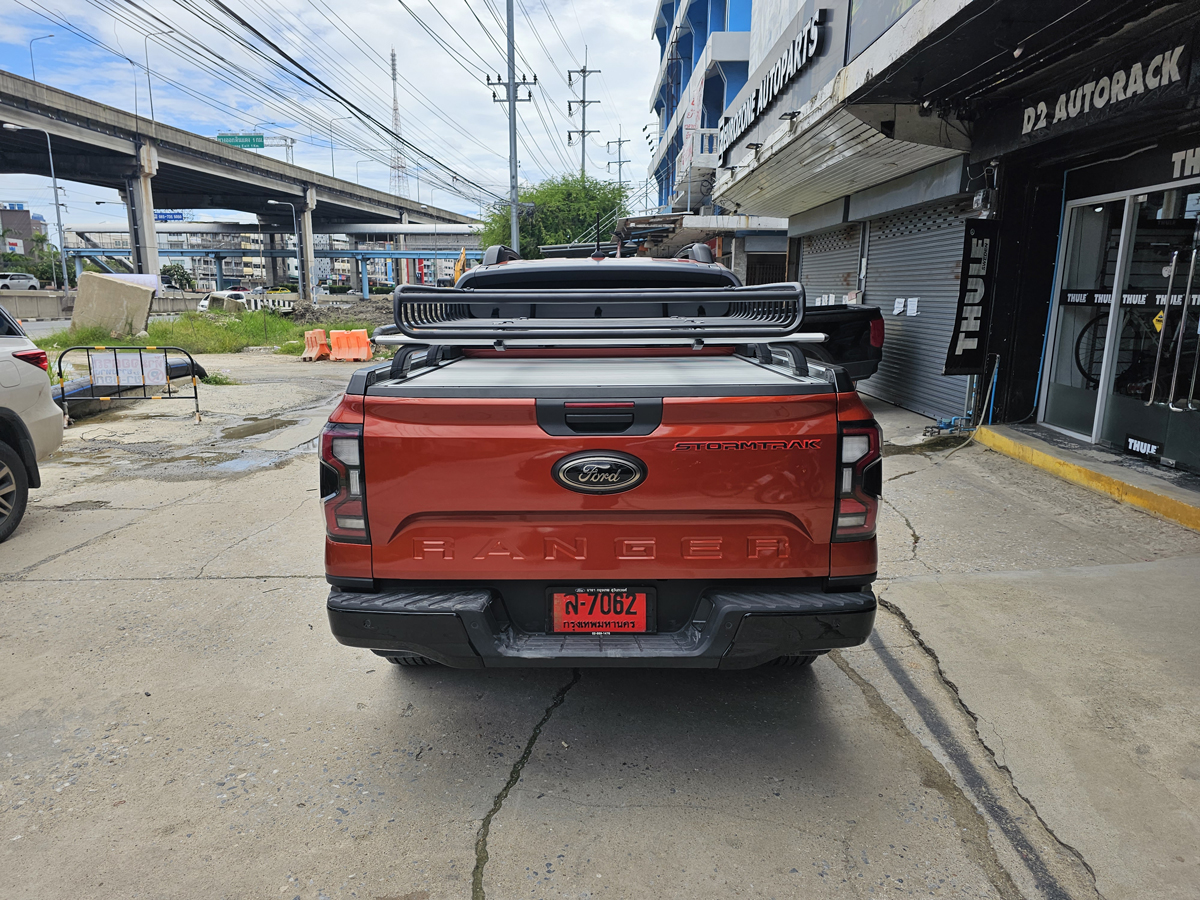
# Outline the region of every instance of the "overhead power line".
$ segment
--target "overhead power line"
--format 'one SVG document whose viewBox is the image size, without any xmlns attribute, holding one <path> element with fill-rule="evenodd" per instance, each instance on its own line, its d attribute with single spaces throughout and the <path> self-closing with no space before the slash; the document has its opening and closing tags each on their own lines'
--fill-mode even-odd
<svg viewBox="0 0 1200 900">
<path fill-rule="evenodd" d="M 304 83 L 338 103 L 361 122 L 381 132 L 407 149 L 440 169 L 455 182 L 460 182 L 484 195 L 500 200 L 500 196 L 466 177 L 434 156 L 394 132 L 357 104 L 343 95 L 263 33 L 221 0 L 207 0 L 208 3 L 252 35 L 292 68 L 294 77 L 298 76 Z M 407 7 L 402 0 L 398 0 L 401 4 Z"/>
</svg>

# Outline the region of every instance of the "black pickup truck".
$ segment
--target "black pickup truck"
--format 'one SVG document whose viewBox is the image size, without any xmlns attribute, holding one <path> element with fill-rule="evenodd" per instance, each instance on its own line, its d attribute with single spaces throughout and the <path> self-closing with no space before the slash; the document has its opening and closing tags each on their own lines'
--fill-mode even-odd
<svg viewBox="0 0 1200 900">
<path fill-rule="evenodd" d="M 876 373 L 882 357 L 884 337 L 884 323 L 881 312 L 877 307 L 852 304 L 838 304 L 826 306 L 807 307 L 805 313 L 805 328 L 828 336 L 821 344 L 806 345 L 806 353 L 822 362 L 841 366 L 855 383 Z"/>
<path fill-rule="evenodd" d="M 856 304 L 841 303 L 826 305 L 806 305 L 805 314 L 806 330 L 826 334 L 826 340 L 820 344 L 806 344 L 805 352 L 816 361 L 841 367 L 854 383 L 874 375 L 881 362 L 885 328 L 881 312 L 878 308 Z M 598 244 L 593 251 L 583 244 L 546 245 L 539 248 L 545 257 L 559 259 L 593 257 L 597 254 L 610 258 L 616 255 L 616 242 Z M 701 242 L 682 247 L 675 255 L 675 260 L 687 260 L 711 266 L 716 262 L 709 246 Z M 730 286 L 743 286 L 738 276 L 722 266 L 723 279 L 713 282 Z M 508 248 L 491 248 L 491 258 L 484 256 L 483 265 L 494 265 L 501 261 L 501 254 L 512 254 Z M 661 258 L 664 263 L 671 258 Z"/>
</svg>

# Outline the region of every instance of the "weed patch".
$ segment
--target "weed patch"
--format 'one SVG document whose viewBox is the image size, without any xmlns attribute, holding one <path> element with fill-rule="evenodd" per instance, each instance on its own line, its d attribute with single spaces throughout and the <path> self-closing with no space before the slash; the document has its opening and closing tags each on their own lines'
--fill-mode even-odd
<svg viewBox="0 0 1200 900">
<path fill-rule="evenodd" d="M 37 346 L 48 351 L 62 350 L 70 346 L 168 346 L 181 348 L 192 354 L 223 353 L 239 352 L 250 346 L 279 345 L 281 354 L 298 355 L 303 351 L 304 325 L 272 312 L 245 312 L 230 314 L 214 312 L 185 312 L 174 320 L 152 320 L 147 327 L 148 337 L 142 338 L 116 336 L 102 328 L 96 327 L 66 329 L 35 339 Z M 369 324 L 361 321 L 346 321 L 327 324 L 326 330 L 369 328 Z"/>
</svg>

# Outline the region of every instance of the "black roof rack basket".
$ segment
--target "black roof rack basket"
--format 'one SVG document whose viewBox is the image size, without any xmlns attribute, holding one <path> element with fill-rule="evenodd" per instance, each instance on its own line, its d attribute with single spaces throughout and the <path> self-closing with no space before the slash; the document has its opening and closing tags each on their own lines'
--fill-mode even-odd
<svg viewBox="0 0 1200 900">
<path fill-rule="evenodd" d="M 799 330 L 804 314 L 804 289 L 798 282 L 762 285 L 702 288 L 486 289 L 439 288 L 421 285 L 401 284 L 394 293 L 394 312 L 397 329 L 408 338 L 426 341 L 582 340 L 586 339 L 649 341 L 656 339 L 782 338 Z"/>
</svg>

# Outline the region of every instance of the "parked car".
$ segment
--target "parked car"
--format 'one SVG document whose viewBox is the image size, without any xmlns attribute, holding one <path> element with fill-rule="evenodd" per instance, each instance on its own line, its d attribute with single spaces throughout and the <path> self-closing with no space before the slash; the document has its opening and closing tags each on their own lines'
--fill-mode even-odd
<svg viewBox="0 0 1200 900">
<path fill-rule="evenodd" d="M 881 433 L 845 369 L 809 353 L 823 338 L 811 329 L 800 283 L 743 286 L 726 267 L 697 259 L 614 258 L 522 260 L 508 248 L 492 247 L 454 289 L 402 284 L 394 294 L 395 324 L 376 330 L 376 343 L 395 346 L 394 359 L 358 370 L 320 436 L 320 488 L 326 523 L 327 614 L 334 638 L 406 666 L 436 663 L 459 667 L 566 666 L 652 666 L 739 669 L 765 664 L 806 666 L 820 654 L 866 642 L 875 618 L 876 530 L 882 483 Z"/>
<path fill-rule="evenodd" d="M 52 399 L 51 383 L 47 376 L 48 360 L 46 352 L 36 347 L 26 334 L 17 320 L 0 306 L 0 543 L 8 538 L 18 526 L 26 509 L 29 489 L 41 487 L 38 463 L 60 446 L 63 432 L 63 414 Z"/>
<path fill-rule="evenodd" d="M 26 273 L 19 273 L 8 272 L 4 273 L 0 273 L 0 290 L 31 290 L 35 291 L 41 289 L 39 281 L 33 276 Z"/>
</svg>

